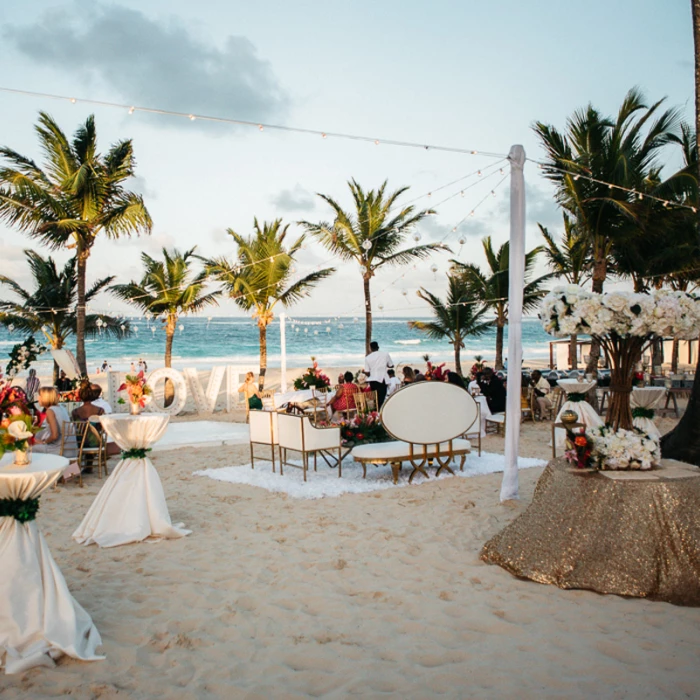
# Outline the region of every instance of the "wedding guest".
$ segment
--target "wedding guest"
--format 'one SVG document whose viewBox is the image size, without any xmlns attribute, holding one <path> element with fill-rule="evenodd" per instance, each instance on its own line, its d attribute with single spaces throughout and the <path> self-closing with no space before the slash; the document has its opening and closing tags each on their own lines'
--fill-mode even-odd
<svg viewBox="0 0 700 700">
<path fill-rule="evenodd" d="M 111 406 L 108 401 L 105 400 L 102 395 L 102 387 L 98 384 L 92 384 L 91 386 L 96 394 L 96 398 L 92 401 L 93 405 L 103 409 L 105 414 L 111 414 L 113 411 Z"/>
<path fill-rule="evenodd" d="M 485 396 L 491 413 L 498 413 L 505 412 L 506 402 L 506 390 L 502 380 L 496 376 L 491 368 L 487 367 L 477 374 L 477 380 L 481 394 Z"/>
<path fill-rule="evenodd" d="M 257 387 L 254 382 L 254 375 L 252 371 L 247 372 L 245 381 L 238 389 L 238 391 L 243 393 L 248 404 L 249 409 L 254 410 L 261 410 L 263 407 L 261 395 Z"/>
<path fill-rule="evenodd" d="M 34 403 L 35 399 L 35 395 L 40 387 L 40 382 L 36 374 L 36 370 L 32 368 L 29 372 L 25 387 L 25 392 L 27 396 L 27 400 L 29 404 Z"/>
<path fill-rule="evenodd" d="M 403 376 L 403 385 L 407 385 L 415 381 L 415 376 L 414 372 L 412 368 L 408 366 L 404 366 L 402 370 Z"/>
<path fill-rule="evenodd" d="M 461 388 L 466 390 L 464 382 L 461 376 L 455 372 L 449 371 L 445 373 L 445 381 L 460 387 Z"/>
<path fill-rule="evenodd" d="M 360 391 L 364 393 L 371 391 L 370 386 L 368 382 L 368 377 L 361 369 L 356 378 L 356 382 Z"/>
<path fill-rule="evenodd" d="M 35 437 L 35 443 L 33 449 L 36 452 L 54 454 L 61 454 L 61 438 L 64 424 L 71 422 L 66 407 L 59 403 L 59 394 L 55 387 L 41 387 L 38 392 L 38 402 L 45 411 L 44 427 Z M 77 448 L 74 435 L 66 437 L 64 448 L 75 452 Z"/>
<path fill-rule="evenodd" d="M 65 371 L 61 370 L 56 385 L 57 390 L 61 393 L 71 391 L 73 386 L 71 380 L 67 378 Z"/>
<path fill-rule="evenodd" d="M 71 416 L 74 421 L 80 422 L 91 421 L 105 414 L 105 410 L 94 403 L 100 398 L 101 392 L 99 385 L 85 382 L 81 385 L 79 392 L 79 397 L 83 404 L 73 410 Z M 109 457 L 120 453 L 120 448 L 113 442 L 107 442 L 107 453 Z M 98 447 L 97 437 L 92 433 L 88 433 L 85 439 L 87 447 Z M 89 467 L 84 471 L 91 472 L 93 468 Z"/>
<path fill-rule="evenodd" d="M 387 394 L 387 384 L 389 377 L 386 370 L 393 368 L 394 364 L 390 356 L 387 352 L 381 351 L 377 341 L 370 342 L 370 353 L 366 356 L 364 370 L 369 376 L 370 389 L 377 392 L 377 396 L 378 410 L 382 406 Z"/>
<path fill-rule="evenodd" d="M 530 385 L 535 395 L 540 420 L 545 420 L 550 413 L 552 408 L 552 403 L 548 395 L 551 390 L 549 382 L 544 378 L 539 370 L 535 370 L 531 373 L 530 380 Z"/>
<path fill-rule="evenodd" d="M 397 391 L 401 386 L 401 380 L 395 376 L 395 372 L 393 369 L 389 369 L 387 373 L 389 377 L 389 380 L 387 384 L 387 398 Z"/>
<path fill-rule="evenodd" d="M 332 420 L 336 421 L 342 419 L 343 415 L 341 412 L 356 409 L 354 394 L 360 392 L 359 386 L 354 383 L 354 378 L 352 372 L 348 371 L 342 376 L 343 380 L 334 396 L 329 402 L 333 411 Z"/>
<path fill-rule="evenodd" d="M 110 367 L 107 360 L 104 360 L 101 366 L 101 370 L 103 373 L 108 371 Z"/>
</svg>

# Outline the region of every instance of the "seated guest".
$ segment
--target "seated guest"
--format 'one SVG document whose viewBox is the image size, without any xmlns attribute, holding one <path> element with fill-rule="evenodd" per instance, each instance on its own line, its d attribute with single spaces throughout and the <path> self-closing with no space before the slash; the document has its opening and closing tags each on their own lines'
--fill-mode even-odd
<svg viewBox="0 0 700 700">
<path fill-rule="evenodd" d="M 70 422 L 70 417 L 65 407 L 59 403 L 59 392 L 53 387 L 41 387 L 38 392 L 38 403 L 46 411 L 45 416 L 44 427 L 35 437 L 35 443 L 33 449 L 36 452 L 61 455 L 61 438 L 64 424 Z M 67 453 L 70 449 L 74 455 L 77 447 L 74 435 L 66 438 L 65 449 Z"/>
<path fill-rule="evenodd" d="M 406 385 L 411 383 L 415 381 L 415 376 L 414 372 L 412 368 L 408 366 L 404 366 L 402 370 L 403 376 L 403 384 Z"/>
<path fill-rule="evenodd" d="M 60 373 L 59 378 L 56 383 L 56 387 L 60 393 L 66 392 L 72 390 L 72 382 L 66 375 L 65 371 L 61 370 Z"/>
<path fill-rule="evenodd" d="M 530 382 L 531 386 L 536 398 L 536 404 L 540 419 L 544 420 L 551 411 L 552 405 L 550 398 L 548 396 L 551 390 L 549 382 L 544 378 L 539 370 L 535 370 L 531 373 Z"/>
<path fill-rule="evenodd" d="M 338 420 L 343 417 L 341 412 L 356 409 L 354 394 L 360 391 L 359 386 L 354 383 L 354 378 L 352 372 L 347 371 L 343 376 L 343 382 L 340 386 L 330 402 L 333 413 L 332 420 Z"/>
<path fill-rule="evenodd" d="M 487 403 L 491 413 L 498 413 L 505 412 L 506 404 L 506 390 L 502 380 L 496 376 L 491 368 L 487 367 L 481 372 L 477 374 L 477 382 L 482 395 L 486 397 Z"/>
<path fill-rule="evenodd" d="M 94 405 L 92 402 L 100 396 L 93 388 L 94 385 L 84 381 L 79 390 L 79 397 L 83 404 L 73 410 L 71 416 L 74 421 L 87 421 L 94 417 L 103 416 L 105 412 L 103 408 Z"/>
<path fill-rule="evenodd" d="M 96 394 L 96 398 L 92 401 L 92 405 L 103 409 L 105 414 L 110 414 L 113 412 L 111 406 L 108 401 L 105 400 L 102 395 L 102 387 L 98 384 L 92 384 L 91 386 Z"/>
<path fill-rule="evenodd" d="M 392 369 L 388 369 L 387 372 L 389 379 L 387 383 L 387 397 L 391 395 L 397 391 L 401 386 L 401 382 L 395 375 L 395 371 Z"/>
<path fill-rule="evenodd" d="M 365 371 L 360 371 L 357 376 L 356 380 L 359 391 L 364 392 L 362 393 L 367 393 L 371 391 L 370 385 L 368 381 L 368 376 L 363 372 Z"/>
<path fill-rule="evenodd" d="M 245 382 L 238 389 L 238 391 L 243 393 L 247 402 L 249 409 L 256 410 L 261 410 L 263 407 L 261 394 L 254 382 L 254 375 L 252 371 L 247 372 Z"/>
<path fill-rule="evenodd" d="M 426 381 L 426 378 L 424 374 L 417 369 L 414 369 L 414 382 L 419 382 Z"/>
</svg>

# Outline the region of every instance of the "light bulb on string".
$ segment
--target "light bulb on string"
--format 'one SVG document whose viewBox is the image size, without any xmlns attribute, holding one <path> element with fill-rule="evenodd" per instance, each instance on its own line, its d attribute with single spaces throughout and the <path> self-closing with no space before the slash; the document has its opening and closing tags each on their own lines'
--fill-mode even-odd
<svg viewBox="0 0 700 700">
<path fill-rule="evenodd" d="M 482 175 L 482 171 L 480 170 L 478 170 L 477 174 L 480 178 Z"/>
<path fill-rule="evenodd" d="M 491 193 L 491 194 L 494 198 L 496 195 L 495 190 L 492 190 Z"/>
<path fill-rule="evenodd" d="M 383 303 L 380 302 L 378 305 L 379 310 L 382 311 L 383 311 L 384 307 Z"/>
<path fill-rule="evenodd" d="M 369 251 L 372 247 L 372 243 L 370 240 L 366 240 L 362 242 L 362 247 L 365 251 Z"/>
<path fill-rule="evenodd" d="M 475 211 L 473 209 L 469 214 L 470 217 L 473 217 L 475 215 Z"/>
<path fill-rule="evenodd" d="M 466 243 L 466 239 L 464 236 L 460 236 L 460 237 L 458 240 L 458 241 L 460 245 L 464 245 Z"/>
<path fill-rule="evenodd" d="M 133 106 L 131 106 L 128 111 L 128 114 L 131 115 L 134 113 L 135 109 L 135 107 Z"/>
<path fill-rule="evenodd" d="M 184 325 L 180 324 L 179 327 L 179 331 L 182 332 L 184 331 Z"/>
<path fill-rule="evenodd" d="M 462 197 L 466 196 L 464 194 L 464 190 L 463 189 L 460 193 L 460 196 Z"/>
<path fill-rule="evenodd" d="M 326 139 L 327 138 L 327 134 L 326 133 L 322 133 L 322 135 L 321 135 L 323 139 Z"/>
<path fill-rule="evenodd" d="M 75 99 L 77 98 L 70 98 L 70 102 L 73 104 L 75 104 L 77 100 Z"/>
<path fill-rule="evenodd" d="M 259 131 L 264 131 L 264 128 L 262 124 L 259 124 L 258 127 Z"/>
<path fill-rule="evenodd" d="M 438 268 L 437 264 L 433 263 L 430 268 L 434 275 L 435 278 L 438 270 Z"/>
<path fill-rule="evenodd" d="M 421 239 L 421 233 L 416 231 L 413 235 L 413 239 L 415 242 L 419 242 Z"/>
<path fill-rule="evenodd" d="M 11 334 L 14 330 L 14 326 L 13 324 L 9 324 L 8 329 Z"/>
<path fill-rule="evenodd" d="M 326 327 L 326 332 L 329 333 L 331 332 L 331 327 L 329 326 Z"/>
<path fill-rule="evenodd" d="M 318 330 L 314 330 L 314 335 L 318 335 Z"/>
<path fill-rule="evenodd" d="M 196 119 L 195 115 L 191 114 L 190 113 L 189 118 L 192 122 L 193 121 Z"/>
</svg>

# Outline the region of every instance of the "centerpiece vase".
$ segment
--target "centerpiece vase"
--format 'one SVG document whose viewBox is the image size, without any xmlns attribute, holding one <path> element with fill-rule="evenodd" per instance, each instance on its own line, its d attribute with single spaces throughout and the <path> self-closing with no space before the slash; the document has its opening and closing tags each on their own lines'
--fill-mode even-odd
<svg viewBox="0 0 700 700">
<path fill-rule="evenodd" d="M 14 449 L 14 465 L 19 466 L 27 466 L 31 461 L 30 447 L 26 447 L 25 449 Z"/>
<path fill-rule="evenodd" d="M 634 377 L 634 369 L 641 356 L 643 347 L 649 338 L 643 337 L 621 337 L 614 333 L 597 338 L 606 350 L 611 362 L 610 400 L 606 417 L 606 423 L 612 426 L 614 430 L 622 429 L 633 430 L 633 419 L 630 402 Z"/>
<path fill-rule="evenodd" d="M 140 415 L 142 411 L 142 408 L 139 403 L 130 402 L 130 414 L 133 415 Z"/>
</svg>

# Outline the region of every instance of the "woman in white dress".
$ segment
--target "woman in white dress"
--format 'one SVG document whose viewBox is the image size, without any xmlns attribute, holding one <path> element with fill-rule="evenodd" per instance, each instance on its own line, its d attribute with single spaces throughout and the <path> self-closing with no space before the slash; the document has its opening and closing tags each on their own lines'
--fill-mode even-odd
<svg viewBox="0 0 700 700">
<path fill-rule="evenodd" d="M 53 387 L 41 387 L 38 393 L 38 403 L 46 411 L 45 426 L 35 437 L 34 451 L 38 452 L 61 455 L 63 425 L 71 420 L 65 406 L 59 403 L 59 392 Z M 71 435 L 65 440 L 64 451 L 68 454 L 64 456 L 76 456 L 77 448 L 75 436 Z"/>
</svg>

